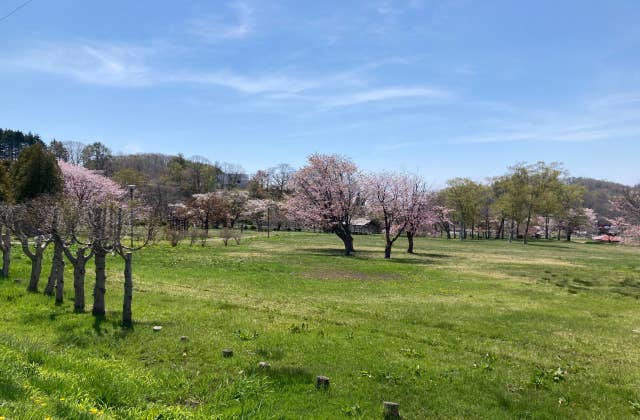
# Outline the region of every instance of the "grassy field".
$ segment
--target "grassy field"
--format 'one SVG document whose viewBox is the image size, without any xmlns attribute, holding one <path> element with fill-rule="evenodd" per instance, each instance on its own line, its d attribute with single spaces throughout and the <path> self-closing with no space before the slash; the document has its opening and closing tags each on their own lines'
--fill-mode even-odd
<svg viewBox="0 0 640 420">
<path fill-rule="evenodd" d="M 226 247 L 217 242 L 206 247 L 158 244 L 135 255 L 134 329 L 125 331 L 118 326 L 122 295 L 122 262 L 116 256 L 108 260 L 107 318 L 102 320 L 73 312 L 71 272 L 67 276 L 67 301 L 58 307 L 49 297 L 25 292 L 28 275 L 27 259 L 16 249 L 11 279 L 0 281 L 0 419 L 85 418 L 381 418 L 383 401 L 397 401 L 404 419 L 440 418 L 631 418 L 640 414 L 640 250 L 625 247 L 540 241 L 525 246 L 497 241 L 457 241 L 417 239 L 415 255 L 404 255 L 400 240 L 391 261 L 382 260 L 383 242 L 379 236 L 356 237 L 356 257 L 342 257 L 339 241 L 334 235 L 283 233 L 271 238 L 257 237 Z M 329 391 L 315 390 L 315 375 L 326 375 L 332 380 Z M 234 358 L 222 358 L 221 349 L 234 348 Z M 270 370 L 258 369 L 259 361 L 270 362 Z M 88 298 L 93 284 L 88 272 Z M 153 325 L 163 325 L 161 332 L 153 332 Z"/>
</svg>

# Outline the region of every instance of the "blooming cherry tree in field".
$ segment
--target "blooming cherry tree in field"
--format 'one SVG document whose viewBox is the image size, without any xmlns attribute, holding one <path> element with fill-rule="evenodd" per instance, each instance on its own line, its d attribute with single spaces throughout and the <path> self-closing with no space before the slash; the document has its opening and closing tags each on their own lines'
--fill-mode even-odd
<svg viewBox="0 0 640 420">
<path fill-rule="evenodd" d="M 307 165 L 294 174 L 291 185 L 293 193 L 288 200 L 288 208 L 290 213 L 294 218 L 310 225 L 316 225 L 332 231 L 343 241 L 346 255 L 350 255 L 354 251 L 351 227 L 351 219 L 362 213 L 365 200 L 364 192 L 361 186 L 361 177 L 355 164 L 350 160 L 342 156 L 316 154 L 309 156 Z"/>
<path fill-rule="evenodd" d="M 385 258 L 390 258 L 392 247 L 397 238 L 410 227 L 411 242 L 418 228 L 422 226 L 427 215 L 427 205 L 423 182 L 416 176 L 384 172 L 377 174 L 371 175 L 366 178 L 369 199 L 368 206 L 373 216 L 382 221 L 385 237 Z"/>
<path fill-rule="evenodd" d="M 442 217 L 446 220 L 449 209 L 445 208 L 441 209 L 435 209 L 433 205 L 434 198 L 434 194 L 426 189 L 422 181 L 416 178 L 415 187 L 410 197 L 413 202 L 408 208 L 407 217 L 407 225 L 405 229 L 408 241 L 407 253 L 414 253 L 414 237 L 420 230 L 426 227 L 440 223 Z"/>
</svg>

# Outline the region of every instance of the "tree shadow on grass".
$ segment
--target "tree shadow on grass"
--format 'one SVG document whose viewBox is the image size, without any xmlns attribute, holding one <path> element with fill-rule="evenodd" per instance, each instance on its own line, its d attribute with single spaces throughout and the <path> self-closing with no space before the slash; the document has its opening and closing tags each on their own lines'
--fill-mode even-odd
<svg viewBox="0 0 640 420">
<path fill-rule="evenodd" d="M 543 242 L 539 243 L 533 242 L 528 242 L 525 246 L 546 248 L 551 250 L 559 248 L 566 249 L 572 249 L 572 247 L 570 246 L 557 244 L 554 242 L 548 241 L 550 242 Z"/>
<path fill-rule="evenodd" d="M 433 253 L 415 252 L 412 254 L 408 254 L 427 258 L 438 259 L 453 258 L 453 256 L 452 255 Z"/>
<path fill-rule="evenodd" d="M 382 250 L 378 251 L 364 250 L 356 250 L 351 256 L 346 256 L 343 250 L 328 248 L 298 248 L 299 252 L 309 255 L 329 257 L 341 257 L 359 260 L 383 260 L 384 254 Z M 452 258 L 453 256 L 445 254 L 415 252 L 412 254 L 407 254 L 404 250 L 400 250 L 392 255 L 389 261 L 394 262 L 408 264 L 427 264 L 434 263 L 436 259 Z"/>
<path fill-rule="evenodd" d="M 304 254 L 320 256 L 325 256 L 340 257 L 351 258 L 355 257 L 359 254 L 368 251 L 356 251 L 349 256 L 345 255 L 344 249 L 330 248 L 297 248 L 297 251 Z"/>
</svg>

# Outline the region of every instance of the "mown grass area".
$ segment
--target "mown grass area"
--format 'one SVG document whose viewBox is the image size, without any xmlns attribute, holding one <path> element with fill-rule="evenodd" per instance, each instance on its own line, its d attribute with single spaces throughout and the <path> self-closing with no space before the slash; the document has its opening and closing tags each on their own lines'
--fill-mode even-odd
<svg viewBox="0 0 640 420">
<path fill-rule="evenodd" d="M 272 238 L 257 237 L 226 247 L 217 242 L 206 247 L 158 244 L 135 255 L 134 329 L 124 331 L 119 325 L 122 294 L 122 262 L 115 256 L 108 261 L 107 319 L 96 320 L 89 314 L 73 314 L 71 272 L 67 273 L 67 302 L 57 307 L 51 298 L 25 292 L 28 264 L 16 248 L 11 279 L 0 281 L 0 415 L 8 419 L 81 418 L 381 418 L 383 401 L 398 401 L 403 418 L 628 418 L 640 414 L 640 251 L 630 247 L 538 241 L 525 247 L 518 243 L 417 239 L 415 256 L 404 254 L 400 240 L 390 261 L 382 260 L 383 242 L 379 236 L 356 236 L 356 257 L 342 257 L 338 238 L 329 234 L 281 233 Z M 332 380 L 329 391 L 315 390 L 315 375 L 326 375 Z M 221 349 L 234 348 L 234 358 L 222 358 Z M 260 360 L 272 364 L 268 371 L 257 368 Z M 153 332 L 153 325 L 163 325 L 161 332 Z M 92 281 L 88 272 L 88 298 Z"/>
</svg>

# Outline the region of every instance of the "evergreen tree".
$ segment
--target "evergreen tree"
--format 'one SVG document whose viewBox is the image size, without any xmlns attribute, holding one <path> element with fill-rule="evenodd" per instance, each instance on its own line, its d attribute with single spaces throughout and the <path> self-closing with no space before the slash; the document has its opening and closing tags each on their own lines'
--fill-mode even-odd
<svg viewBox="0 0 640 420">
<path fill-rule="evenodd" d="M 42 194 L 56 194 L 62 192 L 63 188 L 63 179 L 60 169 L 57 164 L 55 156 L 46 150 L 45 146 L 41 143 L 37 143 L 22 150 L 17 161 L 12 168 L 11 177 L 14 198 L 18 202 L 23 202 Z"/>
</svg>

